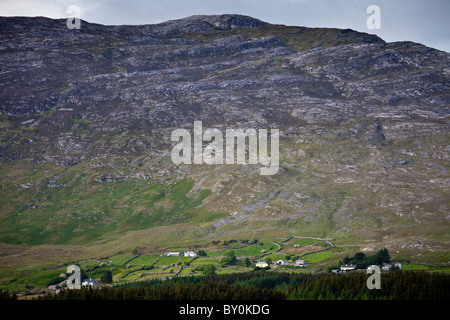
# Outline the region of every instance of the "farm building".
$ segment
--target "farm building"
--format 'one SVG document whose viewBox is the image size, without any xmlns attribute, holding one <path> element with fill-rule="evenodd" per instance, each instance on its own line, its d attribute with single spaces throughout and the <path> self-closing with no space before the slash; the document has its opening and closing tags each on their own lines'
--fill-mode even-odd
<svg viewBox="0 0 450 320">
<path fill-rule="evenodd" d="M 390 264 L 384 264 L 381 269 L 383 271 L 389 271 L 391 269 L 392 265 Z"/>
<path fill-rule="evenodd" d="M 82 285 L 85 286 L 96 286 L 98 285 L 98 281 L 95 279 L 85 279 L 84 281 L 83 279 Z"/>
<path fill-rule="evenodd" d="M 383 271 L 387 271 L 391 270 L 392 267 L 397 268 L 401 270 L 402 268 L 402 264 L 400 263 L 396 263 L 392 264 L 384 264 L 381 269 Z"/>
<path fill-rule="evenodd" d="M 275 263 L 278 265 L 290 265 L 290 262 L 287 260 L 279 260 Z"/>
<path fill-rule="evenodd" d="M 343 271 L 350 271 L 355 269 L 356 265 L 341 265 L 340 270 Z"/>
<path fill-rule="evenodd" d="M 269 266 L 269 264 L 264 260 L 258 260 L 256 264 L 254 265 L 257 267 L 264 268 Z"/>
<path fill-rule="evenodd" d="M 57 285 L 50 285 L 49 284 L 48 289 L 52 290 L 56 290 L 61 288 Z"/>
<path fill-rule="evenodd" d="M 343 272 L 342 271 L 338 269 L 334 269 L 330 271 L 334 274 L 338 274 Z"/>
<path fill-rule="evenodd" d="M 295 265 L 296 266 L 301 267 L 305 267 L 306 265 L 305 260 L 296 260 Z"/>
<path fill-rule="evenodd" d="M 166 252 L 165 255 L 169 257 L 172 256 L 179 256 L 182 254 L 179 252 Z"/>
<path fill-rule="evenodd" d="M 190 250 L 182 252 L 185 257 L 197 257 L 197 255 L 193 250 Z"/>
</svg>

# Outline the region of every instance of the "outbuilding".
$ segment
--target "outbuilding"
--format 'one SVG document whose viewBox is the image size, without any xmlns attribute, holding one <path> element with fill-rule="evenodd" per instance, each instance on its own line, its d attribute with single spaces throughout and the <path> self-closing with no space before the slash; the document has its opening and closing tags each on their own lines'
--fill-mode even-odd
<svg viewBox="0 0 450 320">
<path fill-rule="evenodd" d="M 341 265 L 340 270 L 343 271 L 350 271 L 355 269 L 356 265 Z"/>
<path fill-rule="evenodd" d="M 269 266 L 269 264 L 264 260 L 258 260 L 256 264 L 254 265 L 257 267 L 261 268 L 265 268 Z"/>
<path fill-rule="evenodd" d="M 95 279 L 85 279 L 84 281 L 83 279 L 82 285 L 85 286 L 96 286 L 98 285 L 98 281 Z"/>
</svg>

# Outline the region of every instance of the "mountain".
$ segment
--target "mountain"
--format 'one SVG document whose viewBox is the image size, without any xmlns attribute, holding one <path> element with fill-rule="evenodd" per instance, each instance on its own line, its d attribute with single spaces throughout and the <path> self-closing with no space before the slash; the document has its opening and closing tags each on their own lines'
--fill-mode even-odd
<svg viewBox="0 0 450 320">
<path fill-rule="evenodd" d="M 271 24 L 242 15 L 200 15 L 153 25 L 107 26 L 81 21 L 81 29 L 68 29 L 64 19 L 0 17 L 0 237 L 2 253 L 20 255 L 28 246 L 51 249 L 54 256 L 75 249 L 87 256 L 126 250 L 139 246 L 191 245 L 221 239 L 284 239 L 292 235 L 335 238 L 338 244 L 357 245 L 365 250 L 386 247 L 402 256 L 448 262 L 449 238 L 449 152 L 450 54 L 412 42 L 387 43 L 377 36 L 346 29 L 297 27 Z M 229 128 L 280 129 L 280 166 L 276 175 L 259 175 L 259 164 L 235 165 L 173 164 L 170 155 L 175 143 L 170 140 L 174 129 L 184 128 L 191 132 L 195 121 L 202 121 L 203 128 L 217 128 L 223 132 Z"/>
</svg>

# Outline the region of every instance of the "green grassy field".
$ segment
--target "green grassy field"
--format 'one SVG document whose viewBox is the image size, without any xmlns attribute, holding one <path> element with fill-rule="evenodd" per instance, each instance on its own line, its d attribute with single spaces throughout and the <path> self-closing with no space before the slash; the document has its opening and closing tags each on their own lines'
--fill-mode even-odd
<svg viewBox="0 0 450 320">
<path fill-rule="evenodd" d="M 321 262 L 335 255 L 331 250 L 327 250 L 327 251 L 318 252 L 318 253 L 309 254 L 301 258 L 307 261 L 309 263 L 316 263 Z"/>
<path fill-rule="evenodd" d="M 109 261 L 111 261 L 114 266 L 115 264 L 115 266 L 124 264 L 124 263 L 134 257 L 132 256 L 134 255 L 130 255 L 126 254 L 127 255 L 120 255 L 114 256 L 106 260 L 106 262 Z"/>
<path fill-rule="evenodd" d="M 274 253 L 270 254 L 261 258 L 261 259 L 265 259 L 269 258 L 273 261 L 271 262 L 275 262 L 279 260 L 284 260 L 286 259 L 286 255 L 278 253 Z"/>
<path fill-rule="evenodd" d="M 152 264 L 160 258 L 160 256 L 144 256 L 142 255 L 137 258 L 132 260 L 131 263 L 135 265 L 140 265 L 138 264 L 145 265 L 150 265 Z"/>
<path fill-rule="evenodd" d="M 166 277 L 170 277 L 177 273 L 184 264 L 193 258 L 187 257 L 162 257 L 158 255 L 141 255 L 124 266 L 123 263 L 132 258 L 131 254 L 123 253 L 101 261 L 90 261 L 78 263 L 83 273 L 90 278 L 100 279 L 105 269 L 111 271 L 115 283 L 122 283 Z M 26 288 L 45 287 L 51 284 L 58 284 L 64 280 L 59 274 L 66 272 L 66 267 L 51 265 L 41 265 L 39 266 L 5 267 L 0 268 L 0 276 L 3 280 L 0 284 L 0 289 L 19 290 Z M 270 270 L 274 272 L 304 273 L 308 274 L 336 263 L 345 256 L 354 254 L 355 248 L 335 248 L 325 251 L 307 255 L 302 258 L 311 265 L 307 268 L 279 267 Z M 241 261 L 234 266 L 222 266 L 220 262 L 221 256 L 210 256 L 198 257 L 187 267 L 181 269 L 179 276 L 192 275 L 190 274 L 200 275 L 203 271 L 195 269 L 208 264 L 217 265 L 217 274 L 226 274 L 252 271 L 254 266 L 244 267 Z M 403 263 L 402 268 L 407 271 L 422 270 L 430 272 L 441 272 L 450 273 L 450 265 L 433 265 L 414 263 Z M 239 255 L 248 254 L 252 256 L 259 254 L 263 247 L 267 250 L 278 248 L 272 244 L 254 245 L 239 249 Z M 282 253 L 271 253 L 263 258 L 271 258 L 273 263 L 287 257 Z M 286 249 L 290 246 L 282 246 Z M 154 264 L 159 259 L 161 260 Z M 137 270 L 136 272 L 128 273 Z"/>
<path fill-rule="evenodd" d="M 253 257 L 263 255 L 262 251 L 263 249 L 265 253 L 269 252 L 273 252 L 279 248 L 275 244 L 269 243 L 271 244 L 257 245 L 252 245 L 242 248 L 236 249 L 232 249 L 217 251 L 206 251 L 207 255 L 210 256 L 222 256 L 226 255 L 227 252 L 234 251 L 235 255 L 238 257 Z"/>
<path fill-rule="evenodd" d="M 14 267 L 0 268 L 0 276 L 3 280 L 0 285 L 0 289 L 18 290 L 18 289 L 38 287 L 59 283 L 64 279 L 60 278 L 60 274 L 66 272 L 63 269 L 53 270 L 55 266 L 51 265 L 42 265 L 38 266 L 32 266 Z"/>
<path fill-rule="evenodd" d="M 159 266 L 175 265 L 180 262 L 181 263 L 189 262 L 189 261 L 193 259 L 190 257 L 164 257 L 156 263 L 155 262 L 155 266 Z"/>
<path fill-rule="evenodd" d="M 446 265 L 433 265 L 415 264 L 402 264 L 402 270 L 409 271 L 422 270 L 430 272 L 441 272 L 450 273 L 450 266 Z"/>
<path fill-rule="evenodd" d="M 186 221 L 195 222 L 200 214 L 202 222 L 216 218 L 217 214 L 208 214 L 203 208 L 197 208 L 210 193 L 210 190 L 200 190 L 192 195 L 187 195 L 195 183 L 191 180 L 184 180 L 174 184 L 167 184 L 137 179 L 124 181 L 96 182 L 101 172 L 90 172 L 83 167 L 71 168 L 62 168 L 48 165 L 31 167 L 28 163 L 19 161 L 0 166 L 0 177 L 8 177 L 0 182 L 0 208 L 4 212 L 0 217 L 0 241 L 11 244 L 39 245 L 44 244 L 85 244 L 102 239 L 102 235 L 111 234 L 118 235 L 135 230 L 142 230 L 164 225 L 178 224 Z M 31 185 L 21 190 L 21 197 L 17 198 L 17 185 Z M 25 207 L 23 203 L 33 203 Z M 55 179 L 55 174 L 58 178 L 56 184 Z M 16 176 L 10 172 L 17 172 Z"/>
<path fill-rule="evenodd" d="M 221 257 L 212 257 L 206 256 L 208 257 L 201 257 L 194 260 L 190 265 L 193 266 L 202 266 L 207 264 L 211 264 L 218 265 L 220 264 Z"/>
<path fill-rule="evenodd" d="M 289 244 L 293 244 L 291 245 L 297 244 L 301 246 L 307 246 L 319 243 L 322 241 L 315 239 L 306 239 L 292 238 L 289 242 Z"/>
</svg>

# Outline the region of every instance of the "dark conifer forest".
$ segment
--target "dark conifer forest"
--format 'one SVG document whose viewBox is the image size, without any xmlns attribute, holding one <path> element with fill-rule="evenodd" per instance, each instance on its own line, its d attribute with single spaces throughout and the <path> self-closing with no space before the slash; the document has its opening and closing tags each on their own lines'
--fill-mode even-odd
<svg viewBox="0 0 450 320">
<path fill-rule="evenodd" d="M 448 300 L 450 296 L 450 276 L 442 273 L 430 273 L 419 271 L 397 271 L 383 272 L 381 276 L 381 289 L 368 289 L 366 283 L 369 275 L 363 272 L 353 272 L 339 275 L 323 274 L 312 275 L 285 273 L 274 273 L 263 271 L 248 273 L 202 276 L 177 277 L 166 280 L 155 280 L 112 286 L 106 286 L 99 288 L 83 288 L 79 290 L 63 290 L 58 294 L 49 294 L 38 299 L 49 300 L 237 300 L 260 300 L 264 299 L 275 300 Z M 12 298 L 6 294 L 2 293 L 3 298 Z"/>
</svg>

